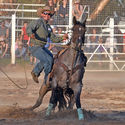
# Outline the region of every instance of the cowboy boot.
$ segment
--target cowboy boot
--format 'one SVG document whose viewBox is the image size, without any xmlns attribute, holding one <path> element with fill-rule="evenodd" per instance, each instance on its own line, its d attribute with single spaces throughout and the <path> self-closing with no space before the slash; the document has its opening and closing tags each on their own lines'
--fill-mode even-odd
<svg viewBox="0 0 125 125">
<path fill-rule="evenodd" d="M 33 72 L 31 72 L 32 77 L 35 82 L 38 83 L 39 83 L 38 78 L 38 76 Z"/>
</svg>

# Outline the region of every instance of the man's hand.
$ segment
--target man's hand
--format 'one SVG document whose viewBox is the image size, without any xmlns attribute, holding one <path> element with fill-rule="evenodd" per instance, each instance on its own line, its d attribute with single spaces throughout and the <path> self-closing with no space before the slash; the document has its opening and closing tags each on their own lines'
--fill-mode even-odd
<svg viewBox="0 0 125 125">
<path fill-rule="evenodd" d="M 68 39 L 68 34 L 66 32 L 63 36 L 63 40 L 64 40 Z"/>
<path fill-rule="evenodd" d="M 35 39 L 35 34 L 31 34 L 30 38 Z"/>
</svg>

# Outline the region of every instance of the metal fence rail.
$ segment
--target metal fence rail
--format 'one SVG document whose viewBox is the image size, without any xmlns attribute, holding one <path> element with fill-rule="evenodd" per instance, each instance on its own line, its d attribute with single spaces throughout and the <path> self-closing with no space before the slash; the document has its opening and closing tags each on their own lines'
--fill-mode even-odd
<svg viewBox="0 0 125 125">
<path fill-rule="evenodd" d="M 114 52 L 114 50 L 113 46 L 125 46 L 125 44 L 123 44 L 123 41 L 118 42 L 120 43 L 114 44 L 113 42 L 113 38 L 117 36 L 122 37 L 123 37 L 123 34 L 114 34 L 114 28 L 118 27 L 118 28 L 120 27 L 124 29 L 125 29 L 125 25 L 115 25 L 114 23 L 110 25 L 105 25 L 102 23 L 104 25 L 90 25 L 89 23 L 86 25 L 87 29 L 85 43 L 83 48 L 85 53 L 88 58 L 87 67 L 86 66 L 86 71 L 125 71 L 125 53 L 121 52 Z M 12 34 L 14 30 L 15 33 L 15 36 L 13 36 L 15 40 L 17 38 L 21 31 L 22 25 L 25 20 L 29 21 L 29 22 L 33 20 L 38 19 L 38 17 L 34 16 L 33 12 L 34 13 L 36 14 L 37 10 L 37 7 L 46 6 L 43 4 L 13 4 L 14 7 L 15 5 L 14 9 L 0 9 L 0 11 L 8 12 L 8 10 L 11 14 L 15 14 L 15 24 L 14 28 L 11 29 L 11 25 L 10 23 L 10 27 Z M 94 35 L 89 32 L 90 27 L 91 28 L 94 28 L 99 29 L 99 32 L 95 34 L 95 35 L 99 37 L 104 37 L 106 40 L 106 37 L 110 37 L 112 42 L 111 41 L 110 47 L 111 45 L 111 50 L 108 52 L 106 48 L 104 43 L 100 44 L 99 42 L 97 43 L 89 43 L 89 39 L 88 38 Z M 0 16 L 0 19 L 10 20 L 11 23 L 12 18 L 13 17 L 9 15 L 7 16 Z M 92 45 L 93 46 L 95 45 L 96 47 L 93 52 L 87 52 L 86 49 L 89 45 L 90 49 Z M 69 25 L 55 25 L 58 27 L 69 27 L 67 28 L 69 31 L 72 26 L 72 24 L 67 24 Z M 104 52 L 98 52 L 98 51 L 101 46 L 104 50 Z M 108 32 L 105 33 L 101 31 L 106 28 L 108 28 Z M 26 6 L 31 7 L 33 6 L 35 8 L 31 9 L 25 9 Z M 2 4 L 0 2 L 0 5 L 6 5 L 10 6 L 10 3 L 6 3 Z M 32 16 L 28 17 L 27 17 L 26 13 L 31 13 Z M 114 59 L 114 55 L 115 57 L 117 54 L 118 60 Z M 72 22 L 71 20 L 72 16 L 70 16 L 70 21 L 68 22 Z M 14 63 L 16 61 L 12 59 L 14 62 L 11 63 Z M 87 7 L 89 8 L 88 10 L 90 9 L 88 5 Z M 101 60 L 100 57 L 100 56 L 102 56 Z M 111 18 L 109 17 L 108 17 L 109 19 Z M 68 32 L 67 30 L 66 32 Z M 64 31 L 63 33 L 65 33 Z M 14 56 L 13 58 L 15 58 Z M 100 64 L 101 62 L 101 66 Z M 105 43 L 105 40 L 104 41 Z"/>
</svg>

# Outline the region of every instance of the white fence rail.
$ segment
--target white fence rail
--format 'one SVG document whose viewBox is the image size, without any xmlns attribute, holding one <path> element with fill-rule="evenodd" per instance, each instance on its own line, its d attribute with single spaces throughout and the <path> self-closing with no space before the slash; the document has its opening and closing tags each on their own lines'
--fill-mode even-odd
<svg viewBox="0 0 125 125">
<path fill-rule="evenodd" d="M 125 25 L 114 25 L 114 21 L 112 17 L 110 20 L 110 24 L 108 25 L 88 25 L 85 27 L 90 28 L 100 28 L 100 29 L 104 28 L 108 28 L 109 32 L 105 34 L 101 33 L 95 34 L 96 36 L 101 37 L 103 36 L 104 37 L 110 36 L 110 45 L 111 47 L 109 53 L 105 47 L 105 44 L 97 44 L 85 43 L 85 47 L 89 45 L 90 46 L 96 45 L 97 46 L 94 52 L 85 52 L 86 56 L 87 54 L 88 60 L 86 70 L 87 71 L 125 71 L 125 53 L 115 52 L 113 47 L 114 43 L 113 43 L 115 35 L 116 36 L 123 36 L 123 34 L 114 34 L 114 28 L 116 27 L 120 27 L 125 28 Z M 23 27 L 18 24 L 19 19 L 20 20 L 34 20 L 38 18 L 36 17 L 24 17 L 23 14 L 25 12 L 29 12 L 36 13 L 36 11 L 35 9 L 29 10 L 31 9 L 24 9 L 24 6 L 44 6 L 44 3 L 43 5 L 39 4 L 12 4 L 15 5 L 17 7 L 18 5 L 18 9 L 0 9 L 0 11 L 6 11 L 15 12 L 16 15 L 16 12 L 21 12 L 22 14 L 22 16 L 17 16 L 17 17 L 13 15 L 12 24 L 12 40 L 11 53 L 12 58 L 11 63 L 14 64 L 15 62 L 15 52 L 13 51 L 12 50 L 16 50 L 14 49 L 15 43 L 16 33 L 20 32 L 21 31 L 21 27 Z M 71 11 L 72 13 L 72 8 L 70 8 L 69 15 L 69 25 L 55 25 L 58 27 L 68 27 L 68 29 L 71 29 L 72 25 L 72 16 Z M 101 55 L 105 55 L 109 58 L 108 59 L 104 59 L 106 58 L 100 60 L 96 59 L 94 59 L 92 58 L 96 55 L 98 56 Z M 114 55 L 117 55 L 122 56 L 123 59 L 114 60 Z M 11 17 L 9 16 L 0 16 L 0 19 L 11 19 Z M 105 68 L 102 66 L 101 65 L 99 69 L 99 67 L 98 63 L 106 63 L 107 68 Z M 97 52 L 100 47 L 102 47 L 104 50 L 105 51 L 101 53 Z M 89 33 L 89 32 L 87 33 L 86 34 L 86 40 L 88 36 L 92 36 L 94 35 Z M 120 43 L 115 44 L 121 46 L 125 45 L 125 44 L 122 43 L 122 40 L 121 43 Z M 19 9 L 19 6 L 22 6 L 22 9 Z M 72 0 L 70 2 L 70 4 L 72 4 Z M 93 69 L 94 66 L 97 69 Z M 95 66 L 95 62 L 96 64 L 98 66 Z M 9 3 L 8 4 L 9 6 Z M 17 23 L 14 23 L 15 22 Z"/>
</svg>

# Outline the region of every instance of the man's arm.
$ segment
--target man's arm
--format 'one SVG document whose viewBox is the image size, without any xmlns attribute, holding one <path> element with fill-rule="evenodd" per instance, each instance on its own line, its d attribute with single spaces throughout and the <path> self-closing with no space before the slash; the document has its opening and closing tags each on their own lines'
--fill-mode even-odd
<svg viewBox="0 0 125 125">
<path fill-rule="evenodd" d="M 8 49 L 8 44 L 6 42 L 6 47 L 4 52 L 3 53 L 1 57 L 2 59 L 4 57 Z"/>
<path fill-rule="evenodd" d="M 9 40 L 9 29 L 7 28 L 6 30 L 5 41 L 8 42 Z"/>
<path fill-rule="evenodd" d="M 23 38 L 24 32 L 22 27 L 21 32 L 21 38 L 19 39 L 23 40 Z"/>
</svg>

